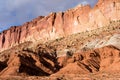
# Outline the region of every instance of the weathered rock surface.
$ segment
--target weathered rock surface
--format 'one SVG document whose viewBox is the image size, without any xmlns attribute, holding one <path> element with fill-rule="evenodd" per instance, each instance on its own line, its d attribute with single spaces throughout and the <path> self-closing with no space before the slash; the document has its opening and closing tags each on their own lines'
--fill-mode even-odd
<svg viewBox="0 0 120 80">
<path fill-rule="evenodd" d="M 79 6 L 77 7 L 64 12 L 52 13 L 47 16 L 41 16 L 35 19 L 30 22 L 28 22 L 21 26 L 14 26 L 7 30 L 3 31 L 0 35 L 0 50 L 3 50 L 23 42 L 28 41 L 36 41 L 40 40 L 41 41 L 45 41 L 61 37 L 80 32 L 92 30 L 97 28 L 102 27 L 107 25 L 112 21 L 120 20 L 120 0 L 99 0 L 97 4 L 96 4 L 94 8 L 92 8 L 88 5 L 84 6 Z"/>
<path fill-rule="evenodd" d="M 100 48 L 96 49 L 83 52 L 77 53 L 75 53 L 71 56 L 64 56 L 64 58 L 61 58 L 61 56 L 58 60 L 58 61 L 63 67 L 64 68 L 60 69 L 61 70 L 57 72 L 56 75 L 61 74 L 84 74 L 88 73 L 103 72 L 119 72 L 120 70 L 120 49 L 119 49 L 115 47 L 110 45 L 111 46 L 107 46 Z"/>
<path fill-rule="evenodd" d="M 2 32 L 0 35 L 0 51 L 1 49 L 0 56 L 0 79 L 5 80 L 12 79 L 10 80 L 16 79 L 21 80 L 25 79 L 26 80 L 77 80 L 84 80 L 82 79 L 89 80 L 93 79 L 100 80 L 98 79 L 104 80 L 108 79 L 109 80 L 113 78 L 113 80 L 120 79 L 119 75 L 120 69 L 120 0 L 99 0 L 95 7 L 93 8 L 92 9 L 89 5 L 83 6 L 79 6 L 73 9 L 68 10 L 68 11 L 56 13 L 51 13 L 50 15 L 46 16 L 45 17 L 41 16 L 35 19 L 30 22 L 28 22 L 21 26 L 14 26 L 7 30 Z M 74 33 L 78 33 L 79 34 L 74 34 Z M 43 42 L 48 41 L 45 43 Z M 54 40 L 51 39 L 56 39 Z"/>
<path fill-rule="evenodd" d="M 29 51 L 31 50 L 26 50 L 15 52 L 12 49 L 9 55 L 5 59 L 1 60 L 0 61 L 0 76 L 2 77 L 23 76 L 49 76 L 47 75 L 55 76 L 63 74 L 65 75 L 70 74 L 86 74 L 99 72 L 105 72 L 110 73 L 111 71 L 114 72 L 119 72 L 120 70 L 120 49 L 117 48 L 111 45 L 107 46 L 99 48 L 86 51 L 84 51 L 78 52 L 73 54 L 67 53 L 67 55 L 58 57 L 57 56 L 53 51 L 50 51 L 46 49 L 38 48 L 37 54 L 36 52 Z M 0 58 L 5 57 L 0 55 Z M 6 55 L 5 53 L 4 55 Z"/>
<path fill-rule="evenodd" d="M 38 54 L 30 52 L 24 52 L 26 51 L 22 52 L 22 51 L 20 52 L 14 52 L 10 54 L 9 58 L 5 61 L 0 62 L 0 76 L 27 76 L 25 75 L 34 76 L 32 75 L 37 76 L 47 76 L 56 72 L 59 68 L 59 67 L 56 61 L 57 61 L 55 56 L 53 56 L 48 53 L 44 54 L 45 53 L 39 54 Z"/>
<path fill-rule="evenodd" d="M 103 75 L 101 78 L 103 80 L 105 76 L 109 79 L 107 75 L 111 74 L 112 75 L 115 73 L 117 73 L 120 71 L 120 62 L 119 57 L 120 52 L 119 43 L 120 30 L 119 22 L 115 22 L 116 25 L 111 27 L 107 26 L 110 28 L 105 27 L 105 29 L 101 28 L 102 29 L 97 29 L 97 32 L 98 33 L 94 33 L 95 30 L 93 30 L 91 35 L 92 36 L 88 36 L 88 32 L 82 33 L 82 36 L 79 32 L 79 34 L 75 34 L 61 39 L 55 40 L 42 44 L 41 43 L 36 46 L 30 47 L 32 43 L 30 42 L 23 43 L 10 49 L 4 51 L 0 53 L 0 79 L 12 79 L 16 78 L 21 79 L 25 78 L 27 80 L 32 79 L 37 80 L 42 79 L 49 80 L 64 79 L 64 78 L 68 80 L 76 80 L 76 75 L 78 80 L 82 80 L 82 79 L 87 77 L 88 79 L 93 78 L 98 75 L 98 76 Z M 75 48 L 77 52 L 75 53 L 74 51 L 74 54 L 71 50 L 67 51 L 60 56 L 58 56 L 57 50 L 59 50 L 58 48 L 65 50 L 66 49 L 62 46 L 66 46 L 66 45 L 72 48 Z M 81 49 L 80 46 L 81 41 L 82 41 L 83 45 L 83 47 L 87 49 L 85 49 Z M 74 43 L 74 45 L 69 45 L 69 41 L 71 43 L 72 40 Z M 112 77 L 116 79 L 119 74 Z M 50 76 L 51 77 L 47 77 L 49 74 Z M 100 79 L 99 78 L 96 77 L 96 79 Z M 98 39 L 97 43 L 96 40 L 96 39 Z M 24 77 L 26 76 L 30 76 L 28 77 Z M 110 26 L 113 25 L 112 23 Z M 84 40 L 80 40 L 83 39 L 85 39 Z M 84 46 L 84 45 L 88 45 L 86 46 Z M 109 76 L 111 78 L 112 76 Z M 87 41 L 88 43 L 85 42 Z M 46 76 L 46 77 L 42 77 L 45 76 Z M 89 34 L 90 35 L 90 31 Z M 104 43 L 105 41 L 105 45 Z"/>
</svg>

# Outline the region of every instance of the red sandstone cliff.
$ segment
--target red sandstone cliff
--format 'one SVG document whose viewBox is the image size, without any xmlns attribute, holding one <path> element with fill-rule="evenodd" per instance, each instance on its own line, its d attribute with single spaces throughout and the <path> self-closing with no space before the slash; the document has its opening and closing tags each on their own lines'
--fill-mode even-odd
<svg viewBox="0 0 120 80">
<path fill-rule="evenodd" d="M 120 20 L 120 0 L 99 0 L 97 4 L 96 4 L 94 8 L 92 8 L 88 5 L 84 6 L 80 6 L 69 10 L 64 12 L 54 13 L 52 13 L 45 17 L 41 16 L 35 19 L 30 22 L 28 22 L 21 26 L 15 27 L 17 26 L 14 26 L 7 30 L 3 31 L 0 35 L 0 48 L 1 50 L 6 49 L 14 45 L 27 41 L 35 41 L 39 40 L 46 41 L 52 39 L 54 39 L 60 37 L 65 36 L 76 33 L 80 32 L 87 31 L 98 28 L 98 27 L 102 27 L 109 24 L 111 20 L 112 21 Z"/>
</svg>

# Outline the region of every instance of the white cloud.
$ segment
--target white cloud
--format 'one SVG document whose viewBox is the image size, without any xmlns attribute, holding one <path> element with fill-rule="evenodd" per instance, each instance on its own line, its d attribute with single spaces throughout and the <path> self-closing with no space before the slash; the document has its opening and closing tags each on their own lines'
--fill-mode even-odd
<svg viewBox="0 0 120 80">
<path fill-rule="evenodd" d="M 80 3 L 84 5 L 89 4 L 89 2 L 88 1 L 84 1 Z"/>
</svg>

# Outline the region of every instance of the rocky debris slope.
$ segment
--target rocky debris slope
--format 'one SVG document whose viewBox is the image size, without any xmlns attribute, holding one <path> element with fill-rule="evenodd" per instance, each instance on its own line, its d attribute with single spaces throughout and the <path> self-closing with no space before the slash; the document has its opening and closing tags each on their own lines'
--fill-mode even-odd
<svg viewBox="0 0 120 80">
<path fill-rule="evenodd" d="M 84 51 L 79 52 L 72 54 L 74 53 L 66 52 L 68 53 L 64 56 L 57 57 L 55 53 L 56 52 L 46 50 L 45 52 L 43 48 L 41 51 L 41 47 L 39 50 L 38 48 L 38 53 L 29 51 L 27 50 L 16 52 L 13 51 L 8 58 L 8 59 L 1 60 L 0 63 L 1 67 L 0 68 L 0 77 L 3 78 L 9 78 L 14 79 L 15 76 L 21 78 L 25 76 L 34 76 L 35 79 L 35 75 L 38 80 L 39 78 L 39 77 L 47 80 L 51 80 L 55 78 L 60 78 L 60 76 L 65 75 L 63 76 L 68 76 L 73 74 L 73 76 L 77 75 L 87 75 L 87 77 L 90 73 L 94 73 L 97 74 L 98 72 L 101 73 L 111 73 L 112 70 L 112 73 L 115 73 L 120 71 L 120 49 L 117 48 L 111 45 L 107 46 L 105 46 L 100 48 Z M 41 76 L 49 76 L 50 74 L 50 77 L 46 78 Z M 81 77 L 80 76 L 77 78 L 81 79 Z M 0 57 L 2 57 L 1 55 Z M 44 52 L 41 52 L 42 51 Z"/>
<path fill-rule="evenodd" d="M 20 44 L 4 51 L 0 53 L 0 76 L 3 77 L 25 76 L 47 76 L 51 75 L 51 77 L 57 76 L 62 74 L 66 75 L 67 74 L 87 74 L 99 72 L 106 72 L 110 73 L 111 71 L 114 72 L 118 72 L 120 71 L 119 60 L 120 49 L 119 45 L 120 27 L 120 21 L 114 21 L 109 24 L 109 26 L 104 27 L 93 30 L 88 32 L 88 31 L 76 34 L 71 35 L 66 37 L 64 37 L 54 40 L 52 40 L 42 44 L 43 43 L 34 43 L 30 41 Z"/>
<path fill-rule="evenodd" d="M 30 41 L 35 42 L 39 40 L 42 41 L 47 41 L 53 39 L 54 39 L 65 36 L 76 33 L 81 32 L 88 31 L 105 26 L 109 24 L 112 21 L 120 20 L 120 0 L 99 0 L 97 4 L 96 4 L 94 8 L 91 8 L 90 5 L 83 6 L 79 6 L 72 9 L 68 10 L 64 12 L 52 13 L 47 16 L 41 16 L 35 19 L 30 22 L 28 22 L 21 26 L 14 26 L 7 30 L 3 31 L 0 35 L 0 49 L 1 51 L 9 48 L 15 45 L 22 43 L 26 41 Z"/>
<path fill-rule="evenodd" d="M 73 51 L 71 52 L 81 51 L 79 50 L 85 51 L 91 49 L 99 48 L 109 45 L 113 45 L 118 48 L 120 48 L 119 44 L 120 42 L 119 35 L 120 37 L 120 21 L 114 21 L 116 22 L 112 22 L 107 26 L 93 30 L 88 32 L 88 31 L 75 34 L 65 37 L 62 37 L 55 40 L 49 41 L 44 44 L 43 45 L 47 47 L 52 47 L 56 48 L 58 56 L 64 55 L 67 51 Z M 42 45 L 41 43 L 40 45 Z"/>
<path fill-rule="evenodd" d="M 8 54 L 6 55 L 7 54 L 0 56 L 0 57 L 2 60 L 0 62 L 0 76 L 10 76 L 8 77 L 15 76 L 34 76 L 32 75 L 37 76 L 47 76 L 54 73 L 59 70 L 59 66 L 57 62 L 57 58 L 55 54 L 51 53 L 50 54 L 46 52 L 40 52 L 39 50 L 39 54 L 34 52 L 26 51 L 20 51 L 16 52 L 12 50 L 11 51 L 9 54 L 8 56 Z M 2 58 L 6 56 L 7 56 L 9 57 L 6 58 Z"/>
<path fill-rule="evenodd" d="M 120 70 L 120 60 L 119 62 L 120 56 L 120 49 L 119 49 L 115 47 L 110 45 L 111 46 L 107 46 L 100 48 L 96 49 L 83 52 L 75 53 L 73 55 L 69 55 L 65 56 L 62 58 L 60 57 L 58 60 L 58 62 L 64 67 L 61 69 L 59 69 L 61 70 L 56 73 L 57 74 L 83 74 L 88 73 L 103 72 L 119 72 Z"/>
<path fill-rule="evenodd" d="M 16 79 L 14 78 L 23 79 L 27 79 L 25 80 L 33 79 L 40 80 L 38 79 L 52 80 L 68 79 L 66 80 L 74 79 L 77 75 L 78 80 L 85 78 L 85 75 L 88 79 L 92 78 L 89 76 L 95 74 L 99 76 L 101 74 L 105 73 L 109 74 L 112 70 L 112 74 L 117 73 L 120 71 L 120 63 L 119 59 L 120 55 L 119 38 L 120 34 L 120 24 L 119 20 L 114 22 L 110 22 L 112 23 L 108 26 L 96 29 L 88 32 L 88 31 L 76 34 L 71 35 L 66 37 L 64 37 L 54 40 L 49 41 L 45 43 L 34 43 L 29 41 L 18 45 L 4 51 L 0 53 L 0 79 Z M 96 39 L 98 40 L 96 43 Z M 61 51 L 61 52 L 58 51 L 62 50 Z"/>
</svg>

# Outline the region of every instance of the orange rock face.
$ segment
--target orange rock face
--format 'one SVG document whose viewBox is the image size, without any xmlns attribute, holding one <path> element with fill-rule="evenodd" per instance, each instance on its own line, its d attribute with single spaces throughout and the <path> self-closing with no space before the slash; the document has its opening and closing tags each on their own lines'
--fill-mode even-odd
<svg viewBox="0 0 120 80">
<path fill-rule="evenodd" d="M 57 57 L 56 53 L 52 52 L 51 53 L 48 49 L 47 52 L 38 48 L 38 53 L 27 50 L 20 51 L 16 52 L 12 49 L 6 52 L 7 53 L 2 53 L 2 55 L 0 55 L 0 76 L 3 77 L 9 76 L 7 77 L 16 76 L 46 76 L 50 75 L 52 76 L 56 76 L 60 74 L 65 74 L 63 75 L 72 74 L 83 74 L 101 72 L 119 72 L 120 70 L 120 49 L 117 48 L 111 45 L 107 46 L 105 46 L 100 48 L 88 50 L 89 51 L 83 51 L 76 53 L 72 54 L 68 54 L 64 56 Z"/>
<path fill-rule="evenodd" d="M 5 59 L 3 62 L 0 62 L 0 76 L 27 76 L 25 75 L 34 76 L 32 75 L 39 76 L 47 76 L 56 72 L 59 68 L 59 65 L 58 67 L 56 60 L 57 62 L 56 57 L 53 56 L 49 54 L 45 54 L 39 55 L 41 54 L 36 54 L 28 52 L 13 52 L 13 54 L 12 52 L 8 58 L 8 60 Z"/>
<path fill-rule="evenodd" d="M 120 60 L 119 62 L 120 51 L 119 49 L 113 46 L 106 46 L 104 47 L 92 50 L 86 51 L 87 52 L 73 53 L 75 54 L 70 57 L 63 57 L 65 58 L 60 57 L 59 56 L 58 61 L 63 67 L 63 68 L 59 70 L 56 74 L 58 75 L 59 74 L 84 74 L 88 73 L 103 72 L 119 72 L 120 70 Z"/>
<path fill-rule="evenodd" d="M 89 5 L 83 6 L 79 6 L 77 7 L 64 12 L 54 13 L 49 14 L 51 15 L 45 16 L 46 17 L 41 16 L 35 19 L 30 22 L 28 22 L 23 25 L 18 27 L 14 26 L 7 30 L 2 32 L 0 35 L 0 49 L 3 50 L 18 44 L 27 41 L 33 41 L 33 42 L 38 40 L 45 41 L 61 37 L 80 32 L 87 31 L 95 29 L 99 27 L 102 27 L 109 24 L 111 20 L 112 21 L 120 20 L 120 0 L 99 0 L 95 7 L 93 8 L 92 9 Z"/>
</svg>

